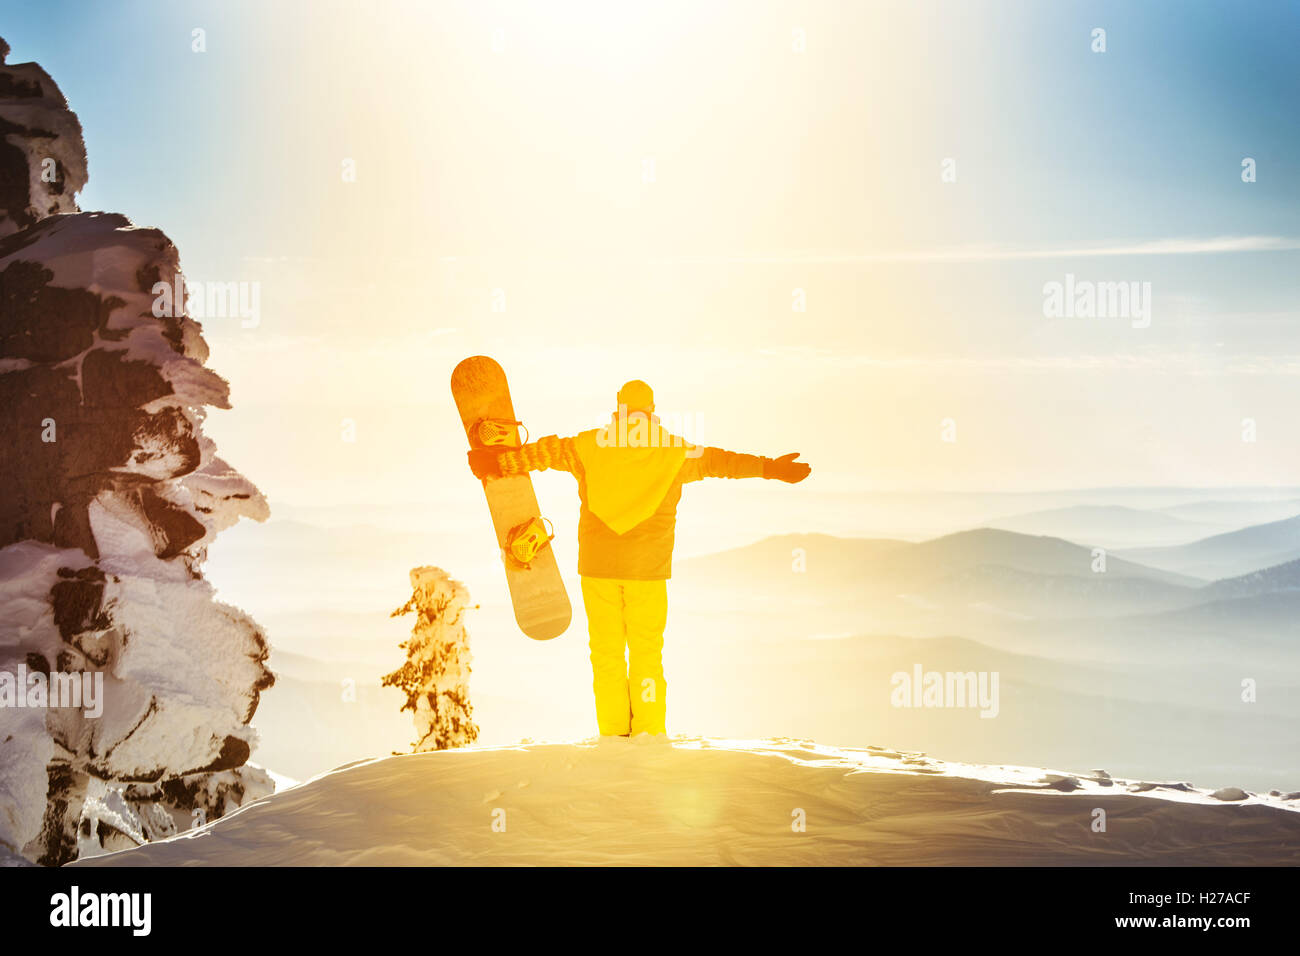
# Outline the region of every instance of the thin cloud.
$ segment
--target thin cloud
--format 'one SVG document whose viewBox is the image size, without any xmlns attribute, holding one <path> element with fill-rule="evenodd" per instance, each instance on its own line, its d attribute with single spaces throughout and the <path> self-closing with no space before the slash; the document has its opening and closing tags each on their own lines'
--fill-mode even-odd
<svg viewBox="0 0 1300 956">
<path fill-rule="evenodd" d="M 815 251 L 670 258 L 656 261 L 688 263 L 817 264 L 843 264 L 889 262 L 953 262 L 1074 258 L 1081 257 L 1212 254 L 1300 250 L 1300 238 L 1277 236 L 1224 236 L 1205 238 L 1168 238 L 1140 241 L 1112 241 L 1045 248 L 986 244 L 968 245 L 928 250 L 868 252 L 819 252 Z"/>
<path fill-rule="evenodd" d="M 1193 352 L 1136 354 L 1132 353 L 1066 355 L 910 356 L 882 356 L 800 346 L 758 349 L 757 354 L 789 361 L 798 361 L 840 368 L 911 369 L 934 372 L 1136 371 L 1141 372 L 1166 372 L 1193 375 L 1300 375 L 1300 355 L 1274 355 L 1244 354 L 1222 355 Z"/>
<path fill-rule="evenodd" d="M 1149 240 L 1107 240 L 1066 246 L 1038 247 L 1021 245 L 971 244 L 932 249 L 878 251 L 792 250 L 761 253 L 732 253 L 682 256 L 575 254 L 563 256 L 530 256 L 520 257 L 534 262 L 549 261 L 557 262 L 584 261 L 702 265 L 743 264 L 775 265 L 798 264 L 921 263 L 998 261 L 1092 257 L 1193 255 L 1289 251 L 1300 250 L 1300 238 L 1281 236 L 1221 236 L 1168 238 Z M 462 256 L 441 256 L 438 261 L 445 264 L 501 260 L 496 257 Z"/>
</svg>

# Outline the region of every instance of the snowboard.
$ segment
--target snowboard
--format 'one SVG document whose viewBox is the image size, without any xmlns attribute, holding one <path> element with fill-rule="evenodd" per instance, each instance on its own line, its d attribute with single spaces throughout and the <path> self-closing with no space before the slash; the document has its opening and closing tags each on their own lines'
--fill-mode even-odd
<svg viewBox="0 0 1300 956">
<path fill-rule="evenodd" d="M 482 481 L 504 566 L 516 620 L 523 633 L 536 640 L 549 640 L 565 632 L 571 620 L 571 606 L 541 516 L 531 477 L 527 473 Z M 497 362 L 486 356 L 473 356 L 458 363 L 451 376 L 451 389 L 472 449 L 491 448 L 518 448 L 521 442 L 505 372 Z"/>
</svg>

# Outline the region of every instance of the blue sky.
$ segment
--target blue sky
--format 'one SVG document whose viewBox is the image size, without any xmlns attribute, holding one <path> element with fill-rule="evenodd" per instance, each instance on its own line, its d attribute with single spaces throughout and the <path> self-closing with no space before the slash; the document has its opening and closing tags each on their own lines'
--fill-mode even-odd
<svg viewBox="0 0 1300 956">
<path fill-rule="evenodd" d="M 627 377 L 647 377 L 670 402 L 717 423 L 719 443 L 770 453 L 798 434 L 826 487 L 1052 487 L 1124 484 L 1286 483 L 1300 468 L 1300 316 L 1296 308 L 1300 269 L 1300 3 L 1066 2 L 602 4 L 56 2 L 5 5 L 2 28 L 14 61 L 37 60 L 53 75 L 83 122 L 91 163 L 82 208 L 115 210 L 168 232 L 190 276 L 261 282 L 265 316 L 259 329 L 207 322 L 213 365 L 233 382 L 236 410 L 212 418 L 221 446 L 262 461 L 244 470 L 285 496 L 386 481 L 383 494 L 407 494 L 404 475 L 443 468 L 436 454 L 406 447 L 455 360 L 478 351 L 498 355 L 526 393 L 543 398 L 544 434 L 603 417 L 607 394 Z M 1045 318 L 1042 286 L 1069 273 L 1091 281 L 1150 281 L 1155 305 L 1150 329 Z M 366 456 L 336 446 L 341 416 L 374 421 Z M 936 445 L 937 421 L 951 416 L 963 424 L 957 449 Z M 1261 419 L 1260 444 L 1244 450 L 1236 434 L 1243 416 Z M 490 313 L 490 293 L 509 292 L 507 321 Z M 339 184 L 340 158 L 358 160 L 358 182 Z M 450 414 L 434 418 L 439 441 L 458 439 Z M 939 183 L 940 160 L 956 159 L 957 183 Z M 791 315 L 791 289 L 807 290 L 808 312 Z M 207 53 L 191 53 L 190 29 L 207 29 Z M 1240 181 L 1245 156 L 1258 161 L 1258 182 Z M 1092 28 L 1107 30 L 1107 52 L 1091 52 Z M 657 160 L 653 187 L 640 180 L 644 157 Z M 391 474 L 374 475 L 374 454 L 396 462 Z M 306 424 L 289 437 L 276 424 L 293 415 Z M 793 30 L 805 31 L 806 51 L 791 53 Z"/>
<path fill-rule="evenodd" d="M 989 239 L 1078 239 L 1083 222 L 1089 235 L 1142 237 L 1222 233 L 1294 233 L 1300 216 L 1300 124 L 1294 122 L 1300 87 L 1296 42 L 1300 37 L 1300 5 L 1283 2 L 1004 2 L 912 4 L 934 15 L 921 19 L 928 47 L 909 57 L 920 73 L 951 65 L 951 80 L 939 83 L 932 112 L 916 116 L 916 138 L 931 138 L 987 177 L 970 206 L 1000 209 Z M 141 157 L 175 149 L 187 162 L 167 168 L 168 192 L 189 196 L 228 179 L 250 93 L 308 82 L 328 87 L 328 76 L 288 77 L 282 68 L 296 46 L 312 43 L 312 18 L 358 8 L 345 3 L 182 2 L 52 0 L 39 4 L 5 2 L 3 24 L 16 61 L 35 59 L 49 69 L 83 120 L 93 167 L 85 203 L 164 216 L 159 179 Z M 862 28 L 824 39 L 845 87 L 853 85 L 853 61 L 871 59 L 892 37 L 857 9 L 909 6 L 887 3 L 753 5 L 782 11 L 785 21 L 851 21 Z M 1235 171 L 1246 154 L 1259 160 L 1260 181 L 1244 192 Z M 210 50 L 202 57 L 190 54 L 188 33 L 194 25 L 208 30 Z M 418 9 L 420 5 L 380 3 L 357 26 L 373 28 L 384 10 Z M 1088 33 L 1096 25 L 1107 29 L 1108 51 L 1100 56 L 1090 50 Z M 871 125 L 870 96 L 863 95 L 861 116 L 837 116 L 838 123 Z M 324 54 L 346 73 L 348 49 Z M 512 4 L 485 4 L 508 23 Z"/>
</svg>

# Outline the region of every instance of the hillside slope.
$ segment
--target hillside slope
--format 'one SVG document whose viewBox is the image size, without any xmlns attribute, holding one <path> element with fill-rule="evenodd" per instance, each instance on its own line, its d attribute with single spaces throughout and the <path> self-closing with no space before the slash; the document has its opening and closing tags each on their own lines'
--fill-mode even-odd
<svg viewBox="0 0 1300 956">
<path fill-rule="evenodd" d="M 1024 768 L 950 764 L 918 754 L 833 748 L 785 739 L 754 741 L 679 738 L 673 746 L 550 744 L 456 750 L 371 760 L 340 769 L 257 802 L 188 835 L 89 860 L 76 865 L 721 865 L 832 865 L 1293 864 L 1300 855 L 1300 796 L 1211 795 L 1181 785 L 1144 787 L 1095 773 L 1078 778 Z M 1092 832 L 1095 807 L 1107 811 L 1107 832 Z"/>
<path fill-rule="evenodd" d="M 793 620 L 781 622 L 787 628 L 808 624 L 810 633 L 848 629 L 932 634 L 952 631 L 977 636 L 1010 620 L 1114 617 L 1171 610 L 1201 602 L 1198 590 L 1206 581 L 1147 567 L 1109 554 L 1102 569 L 1093 549 L 1055 538 L 981 528 L 914 543 L 875 539 L 844 539 L 821 535 L 788 535 L 766 539 L 750 546 L 682 561 L 674 571 L 674 605 L 705 614 L 718 605 L 720 595 L 729 595 L 734 605 Z"/>
<path fill-rule="evenodd" d="M 1115 505 L 1074 505 L 1064 507 L 1007 515 L 982 521 L 980 526 L 1023 534 L 1049 536 L 1085 545 L 1109 548 L 1170 546 L 1181 545 L 1214 533 L 1233 529 L 1201 521 L 1194 521 L 1163 512 Z"/>
<path fill-rule="evenodd" d="M 1175 547 L 1130 549 L 1122 552 L 1123 556 L 1133 561 L 1172 572 L 1210 579 L 1218 579 L 1247 575 L 1255 571 L 1300 559 L 1300 514 L 1288 518 L 1212 536 L 1187 544 Z"/>
</svg>

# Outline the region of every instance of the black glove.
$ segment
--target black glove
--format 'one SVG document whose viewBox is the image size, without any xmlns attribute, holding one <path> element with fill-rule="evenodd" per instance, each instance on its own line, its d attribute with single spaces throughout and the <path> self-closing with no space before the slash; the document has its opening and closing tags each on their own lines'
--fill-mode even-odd
<svg viewBox="0 0 1300 956">
<path fill-rule="evenodd" d="M 763 467 L 763 479 L 776 479 L 791 483 L 797 483 L 808 477 L 811 471 L 810 466 L 806 463 L 794 461 L 800 453 L 791 453 L 776 459 L 765 459 Z"/>
<path fill-rule="evenodd" d="M 470 469 L 477 478 L 484 480 L 494 479 L 502 477 L 499 458 L 500 451 L 488 449 L 475 449 L 469 451 L 467 456 Z"/>
</svg>

